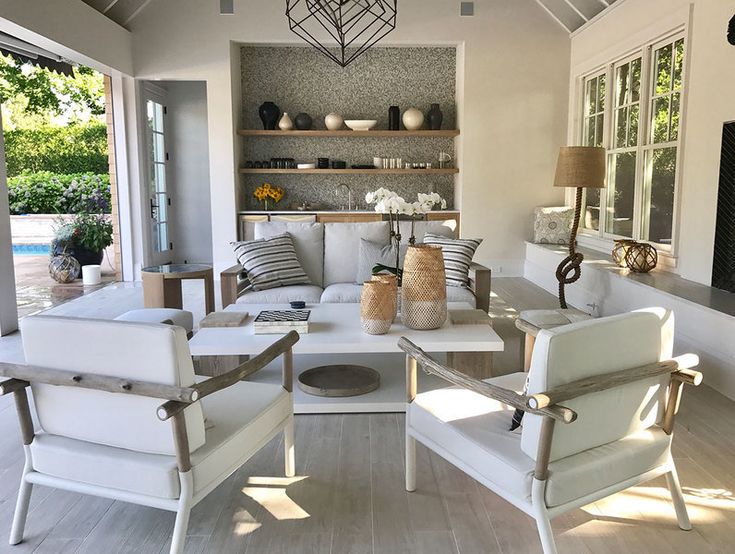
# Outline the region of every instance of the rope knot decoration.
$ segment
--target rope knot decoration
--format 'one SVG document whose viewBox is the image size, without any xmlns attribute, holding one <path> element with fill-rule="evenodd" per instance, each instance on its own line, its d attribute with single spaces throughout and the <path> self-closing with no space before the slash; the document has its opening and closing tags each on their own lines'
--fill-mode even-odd
<svg viewBox="0 0 735 554">
<path fill-rule="evenodd" d="M 290 30 L 330 59 L 344 68 L 395 29 L 397 13 L 397 0 L 286 0 L 286 14 Z"/>
</svg>

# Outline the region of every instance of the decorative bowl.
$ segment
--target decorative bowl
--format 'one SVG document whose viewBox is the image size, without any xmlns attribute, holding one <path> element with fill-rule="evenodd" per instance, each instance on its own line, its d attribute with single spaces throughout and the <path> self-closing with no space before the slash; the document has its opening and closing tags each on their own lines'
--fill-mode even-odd
<svg viewBox="0 0 735 554">
<path fill-rule="evenodd" d="M 354 131 L 368 131 L 377 125 L 377 120 L 345 120 L 344 122 L 348 127 Z"/>
</svg>

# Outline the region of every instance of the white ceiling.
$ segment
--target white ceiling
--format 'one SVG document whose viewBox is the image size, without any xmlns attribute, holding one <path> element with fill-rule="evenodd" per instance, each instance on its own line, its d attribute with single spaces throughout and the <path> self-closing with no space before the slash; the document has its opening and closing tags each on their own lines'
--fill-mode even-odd
<svg viewBox="0 0 735 554">
<path fill-rule="evenodd" d="M 571 33 L 575 31 L 581 27 L 617 1 L 622 0 L 535 0 L 558 24 Z"/>
<path fill-rule="evenodd" d="M 136 17 L 140 14 L 152 0 L 81 0 L 120 25 L 125 27 Z"/>
<path fill-rule="evenodd" d="M 558 24 L 571 33 L 578 29 L 605 9 L 619 0 L 535 0 Z M 152 0 L 81 0 L 117 23 L 125 27 L 141 14 Z M 217 0 L 199 0 L 215 2 Z"/>
</svg>

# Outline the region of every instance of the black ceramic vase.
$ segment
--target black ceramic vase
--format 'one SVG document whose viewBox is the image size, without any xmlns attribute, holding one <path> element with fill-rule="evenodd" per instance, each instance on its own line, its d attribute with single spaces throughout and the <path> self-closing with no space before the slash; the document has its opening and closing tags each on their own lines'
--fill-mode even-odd
<svg viewBox="0 0 735 554">
<path fill-rule="evenodd" d="M 313 122 L 311 116 L 306 113 L 299 113 L 295 118 L 294 123 L 297 130 L 310 130 L 312 126 Z"/>
<path fill-rule="evenodd" d="M 389 109 L 389 130 L 396 131 L 400 130 L 400 121 L 401 119 L 400 114 L 400 110 L 398 106 L 391 106 Z"/>
<path fill-rule="evenodd" d="M 430 130 L 440 130 L 442 125 L 443 119 L 443 114 L 438 104 L 431 104 L 431 108 L 427 114 L 427 122 Z"/>
<path fill-rule="evenodd" d="M 262 122 L 264 130 L 275 130 L 281 115 L 281 111 L 279 107 L 272 102 L 264 102 L 259 109 L 259 115 Z"/>
</svg>

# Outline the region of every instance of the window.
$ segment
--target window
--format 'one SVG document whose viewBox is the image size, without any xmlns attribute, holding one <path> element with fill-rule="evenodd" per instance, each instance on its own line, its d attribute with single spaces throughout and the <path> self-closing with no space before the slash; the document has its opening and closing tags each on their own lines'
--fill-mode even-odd
<svg viewBox="0 0 735 554">
<path fill-rule="evenodd" d="M 608 149 L 608 187 L 601 192 L 591 188 L 585 191 L 584 219 L 581 223 L 586 233 L 609 239 L 624 237 L 654 242 L 665 249 L 671 247 L 673 238 L 681 101 L 684 78 L 684 38 L 680 36 L 654 44 L 650 44 L 628 57 L 617 61 L 583 79 L 583 109 L 580 143 L 587 146 L 602 146 Z"/>
<path fill-rule="evenodd" d="M 163 105 L 152 100 L 146 100 L 147 128 L 148 126 L 150 198 L 152 233 L 151 237 L 154 252 L 163 252 L 169 250 L 168 225 L 168 196 L 166 178 L 166 153 L 165 149 L 164 116 L 165 110 Z"/>
</svg>

